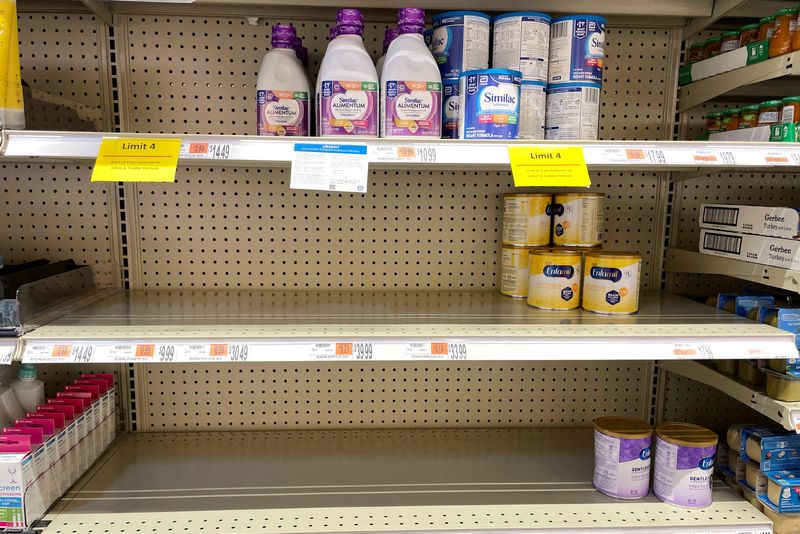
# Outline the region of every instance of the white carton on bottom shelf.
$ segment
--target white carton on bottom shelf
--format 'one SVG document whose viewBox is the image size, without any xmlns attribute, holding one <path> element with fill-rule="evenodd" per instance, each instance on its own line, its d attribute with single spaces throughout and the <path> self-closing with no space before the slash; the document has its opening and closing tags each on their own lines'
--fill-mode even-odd
<svg viewBox="0 0 800 534">
<path fill-rule="evenodd" d="M 746 234 L 738 234 L 724 231 L 703 229 L 700 236 L 699 252 L 703 254 L 732 258 L 753 263 L 787 269 L 800 270 L 800 241 Z"/>
<path fill-rule="evenodd" d="M 0 456 L 0 528 L 21 528 L 42 516 L 49 503 L 46 503 L 41 481 L 35 471 L 33 454 L 3 453 Z"/>
</svg>

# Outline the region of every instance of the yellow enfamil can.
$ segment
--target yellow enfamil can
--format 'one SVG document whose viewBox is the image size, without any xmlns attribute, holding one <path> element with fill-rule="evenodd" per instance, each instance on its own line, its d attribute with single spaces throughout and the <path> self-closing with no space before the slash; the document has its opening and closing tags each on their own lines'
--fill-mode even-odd
<svg viewBox="0 0 800 534">
<path fill-rule="evenodd" d="M 604 211 L 605 195 L 601 193 L 581 193 L 579 194 L 559 194 L 555 196 L 554 202 L 550 209 L 553 216 L 553 244 L 557 246 L 582 247 L 596 247 L 603 244 Z"/>
<path fill-rule="evenodd" d="M 528 304 L 539 308 L 553 310 L 567 310 L 579 307 L 581 291 L 581 273 L 582 253 L 574 251 L 549 249 L 551 250 L 532 250 L 529 254 L 529 265 Z"/>
<path fill-rule="evenodd" d="M 545 246 L 550 244 L 551 217 L 548 211 L 553 196 L 549 194 L 508 194 L 504 196 L 503 219 L 503 229 L 502 240 L 504 245 L 531 246 Z"/>
<path fill-rule="evenodd" d="M 501 293 L 516 298 L 527 298 L 528 294 L 528 282 L 529 254 L 531 249 L 527 247 L 503 246 L 502 250 L 501 275 Z"/>
<path fill-rule="evenodd" d="M 638 254 L 619 252 L 598 252 L 587 252 L 585 261 L 582 304 L 584 309 L 592 312 L 608 314 L 631 314 L 638 311 L 641 258 Z"/>
</svg>

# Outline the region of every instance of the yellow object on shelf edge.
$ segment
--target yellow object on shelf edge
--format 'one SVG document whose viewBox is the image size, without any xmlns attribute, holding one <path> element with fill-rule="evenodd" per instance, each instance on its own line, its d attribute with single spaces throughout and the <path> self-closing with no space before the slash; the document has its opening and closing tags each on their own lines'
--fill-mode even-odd
<svg viewBox="0 0 800 534">
<path fill-rule="evenodd" d="M 19 42 L 16 6 L 16 0 L 0 0 L 0 124 L 7 129 L 25 129 L 24 103 L 21 79 L 19 51 Z"/>
</svg>

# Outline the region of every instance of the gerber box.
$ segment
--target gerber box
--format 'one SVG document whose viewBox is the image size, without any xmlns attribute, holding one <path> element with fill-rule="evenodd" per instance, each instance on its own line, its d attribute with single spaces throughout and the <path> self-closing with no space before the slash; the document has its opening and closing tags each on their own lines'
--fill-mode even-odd
<svg viewBox="0 0 800 534">
<path fill-rule="evenodd" d="M 760 469 L 764 474 L 775 471 L 800 469 L 800 435 L 781 429 L 754 429 L 744 429 L 741 433 L 741 442 L 740 447 L 742 460 L 746 462 L 749 458 L 760 464 Z"/>
<path fill-rule="evenodd" d="M 792 470 L 786 470 L 766 473 L 760 478 L 756 490 L 757 497 L 764 505 L 779 513 L 793 513 L 800 512 L 800 471 Z"/>
<path fill-rule="evenodd" d="M 702 228 L 788 239 L 800 239 L 800 213 L 796 208 L 755 206 L 720 204 L 702 204 L 699 225 Z"/>
<path fill-rule="evenodd" d="M 701 229 L 699 252 L 703 254 L 731 258 L 752 263 L 794 270 L 800 270 L 800 241 L 744 234 L 737 234 L 724 231 Z"/>
</svg>

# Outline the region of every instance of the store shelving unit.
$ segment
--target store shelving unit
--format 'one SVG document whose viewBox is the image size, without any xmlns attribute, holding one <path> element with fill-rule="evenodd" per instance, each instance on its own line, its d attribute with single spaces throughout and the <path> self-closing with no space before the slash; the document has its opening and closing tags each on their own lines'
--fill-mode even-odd
<svg viewBox="0 0 800 534">
<path fill-rule="evenodd" d="M 310 77 L 315 75 L 338 3 L 327 0 L 263 0 L 167 2 L 19 0 L 23 75 L 32 92 L 29 131 L 3 131 L 0 169 L 0 245 L 20 257 L 73 257 L 91 267 L 108 292 L 29 329 L 18 341 L 0 340 L 0 361 L 13 345 L 15 360 L 67 364 L 38 366 L 49 386 L 86 369 L 116 371 L 127 435 L 50 512 L 44 534 L 114 532 L 366 532 L 497 531 L 638 533 L 663 532 L 736 534 L 769 532 L 769 521 L 725 487 L 714 487 L 714 505 L 704 510 L 680 510 L 649 497 L 639 502 L 616 502 L 591 489 L 591 423 L 598 415 L 623 414 L 659 422 L 667 415 L 717 428 L 747 417 L 747 404 L 717 399 L 701 373 L 680 372 L 689 359 L 790 357 L 796 353 L 792 335 L 660 291 L 694 289 L 662 266 L 667 246 L 678 236 L 682 210 L 699 199 L 751 197 L 783 202 L 796 197 L 788 177 L 800 167 L 800 149 L 788 144 L 674 142 L 676 71 L 685 26 L 737 11 L 732 2 L 563 2 L 563 13 L 595 12 L 609 15 L 599 141 L 581 143 L 595 191 L 607 194 L 605 247 L 642 254 L 642 309 L 634 316 L 610 317 L 583 312 L 545 313 L 498 294 L 503 194 L 513 191 L 507 150 L 510 143 L 448 141 L 334 140 L 368 145 L 369 193 L 362 195 L 291 190 L 288 178 L 295 140 L 255 137 L 254 83 L 272 23 L 293 22 L 311 51 Z M 183 144 L 175 183 L 90 183 L 91 168 L 103 137 L 179 137 Z M 375 58 L 398 1 L 357 0 L 349 5 L 368 9 L 365 43 Z M 553 10 L 552 2 L 478 1 L 468 8 L 489 11 Z M 425 0 L 417 4 L 432 13 L 465 6 L 452 0 Z M 201 156 L 191 144 L 223 146 Z M 712 399 L 695 407 L 698 386 Z"/>
<path fill-rule="evenodd" d="M 790 78 L 800 75 L 800 51 L 788 54 L 697 81 L 680 88 L 679 92 L 678 111 L 683 112 L 708 101 L 735 90 L 737 95 L 741 96 L 746 93 L 747 88 L 759 83 L 780 78 Z M 757 95 L 759 91 L 758 87 L 753 87 Z M 780 95 L 773 93 L 774 98 Z"/>
<path fill-rule="evenodd" d="M 729 276 L 743 280 L 790 291 L 800 291 L 800 271 L 763 265 L 727 258 L 712 256 L 693 251 L 677 249 L 668 249 L 665 267 L 666 272 L 713 274 Z"/>
<path fill-rule="evenodd" d="M 788 430 L 800 430 L 800 402 L 785 402 L 772 399 L 764 393 L 763 389 L 740 381 L 697 361 L 664 361 L 658 363 L 661 368 L 715 388 L 747 406 L 780 424 Z"/>
<path fill-rule="evenodd" d="M 412 292 L 300 292 L 166 291 L 120 292 L 23 336 L 22 360 L 29 363 L 221 362 L 328 361 L 384 360 L 395 361 L 441 360 L 585 360 L 589 359 L 636 360 L 702 358 L 792 358 L 795 352 L 792 335 L 682 298 L 655 293 L 643 295 L 639 313 L 628 316 L 608 316 L 578 310 L 559 313 L 538 310 L 492 291 Z"/>
<path fill-rule="evenodd" d="M 592 429 L 497 429 L 246 432 L 242 433 L 160 433 L 129 435 L 45 518 L 51 521 L 46 532 L 80 531 L 89 534 L 110 530 L 122 534 L 147 531 L 238 532 L 425 532 L 438 531 L 551 532 L 555 531 L 642 534 L 647 532 L 714 533 L 769 532 L 769 521 L 719 482 L 714 491 L 714 505 L 702 510 L 687 510 L 668 506 L 651 496 L 638 501 L 620 501 L 606 497 L 592 488 Z"/>
</svg>

